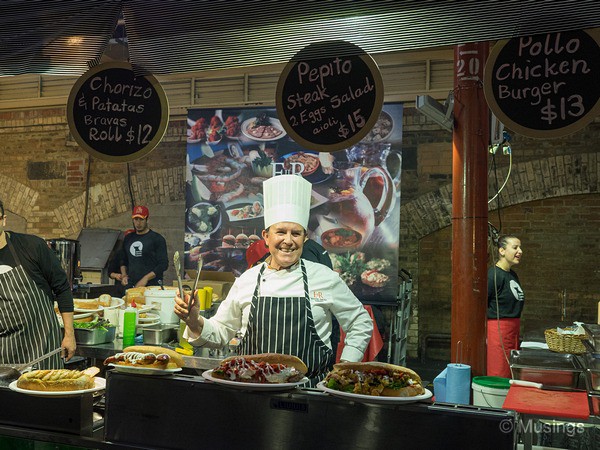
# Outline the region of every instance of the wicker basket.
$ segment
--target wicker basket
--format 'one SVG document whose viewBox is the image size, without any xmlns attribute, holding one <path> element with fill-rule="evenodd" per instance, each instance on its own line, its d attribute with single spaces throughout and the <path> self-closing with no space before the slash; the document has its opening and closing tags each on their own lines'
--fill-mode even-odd
<svg viewBox="0 0 600 450">
<path fill-rule="evenodd" d="M 550 350 L 555 352 L 575 354 L 581 354 L 586 352 L 586 349 L 582 341 L 586 339 L 586 334 L 571 335 L 573 334 L 559 334 L 556 329 L 547 329 L 545 332 L 545 340 Z"/>
</svg>

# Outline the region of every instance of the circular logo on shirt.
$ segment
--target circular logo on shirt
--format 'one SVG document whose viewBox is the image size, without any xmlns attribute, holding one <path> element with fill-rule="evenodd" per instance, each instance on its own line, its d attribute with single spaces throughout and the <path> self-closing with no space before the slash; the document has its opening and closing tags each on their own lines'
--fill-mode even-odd
<svg viewBox="0 0 600 450">
<path fill-rule="evenodd" d="M 12 270 L 13 268 L 13 267 L 6 265 L 0 265 L 0 274 L 6 273 Z"/>
<path fill-rule="evenodd" d="M 142 255 L 143 248 L 143 244 L 141 241 L 137 241 L 133 243 L 132 243 L 130 247 L 130 253 L 135 257 L 141 257 Z"/>
<path fill-rule="evenodd" d="M 510 280 L 510 287 L 511 291 L 516 299 L 519 301 L 523 301 L 524 299 L 524 293 L 522 289 L 518 283 L 514 280 Z"/>
</svg>

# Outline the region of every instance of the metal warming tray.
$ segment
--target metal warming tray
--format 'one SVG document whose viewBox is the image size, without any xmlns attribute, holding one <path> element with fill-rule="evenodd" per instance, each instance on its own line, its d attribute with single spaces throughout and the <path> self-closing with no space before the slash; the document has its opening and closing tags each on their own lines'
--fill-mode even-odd
<svg viewBox="0 0 600 450">
<path fill-rule="evenodd" d="M 589 391 L 596 391 L 596 394 L 600 395 L 600 358 L 595 357 L 590 354 L 586 354 L 585 357 L 586 377 L 588 382 L 587 386 Z"/>
<path fill-rule="evenodd" d="M 514 379 L 536 382 L 551 386 L 559 386 L 571 388 L 578 388 L 583 385 L 583 367 L 578 358 L 574 355 L 553 352 L 549 350 L 512 350 L 510 357 L 510 365 Z"/>
<path fill-rule="evenodd" d="M 148 326 L 143 328 L 143 340 L 144 344 L 155 345 L 159 345 L 171 342 L 177 339 L 178 325 L 157 324 L 159 325 Z"/>
<path fill-rule="evenodd" d="M 596 355 L 588 354 L 585 355 L 585 365 L 586 369 L 585 374 L 586 387 L 588 392 L 588 400 L 590 408 L 590 414 L 597 416 L 600 416 L 600 360 Z"/>
<path fill-rule="evenodd" d="M 589 342 L 593 347 L 594 351 L 600 353 L 600 324 L 583 324 L 583 327 L 586 332 L 587 338 Z"/>
<path fill-rule="evenodd" d="M 104 329 L 99 328 L 95 329 L 75 328 L 75 334 L 76 342 L 81 345 L 94 345 L 106 343 L 113 342 L 115 338 L 116 328 L 115 326 Z"/>
</svg>

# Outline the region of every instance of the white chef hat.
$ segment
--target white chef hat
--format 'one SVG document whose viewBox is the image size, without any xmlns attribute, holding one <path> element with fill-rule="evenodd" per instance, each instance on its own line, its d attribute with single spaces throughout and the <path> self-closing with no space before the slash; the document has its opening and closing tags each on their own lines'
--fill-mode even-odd
<svg viewBox="0 0 600 450">
<path fill-rule="evenodd" d="M 271 177 L 263 182 L 264 206 L 264 215 L 265 229 L 278 222 L 292 222 L 297 223 L 307 229 L 308 225 L 311 199 L 312 184 L 299 175 L 291 175 L 288 174 Z"/>
</svg>

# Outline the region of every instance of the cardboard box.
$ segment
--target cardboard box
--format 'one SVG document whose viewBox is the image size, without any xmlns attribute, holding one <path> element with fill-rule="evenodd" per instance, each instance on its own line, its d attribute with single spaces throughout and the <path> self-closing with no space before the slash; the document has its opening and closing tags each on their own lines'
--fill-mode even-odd
<svg viewBox="0 0 600 450">
<path fill-rule="evenodd" d="M 233 284 L 236 279 L 232 272 L 226 272 L 208 271 L 202 270 L 200 274 L 200 279 L 198 283 L 198 287 L 202 287 L 209 286 L 213 288 L 213 294 L 217 294 L 220 300 L 224 299 L 227 295 Z M 186 275 L 186 279 L 182 280 L 184 290 L 187 286 L 190 290 L 196 277 L 197 271 L 195 270 L 185 270 Z M 177 281 L 174 281 L 172 285 L 177 286 Z"/>
</svg>

